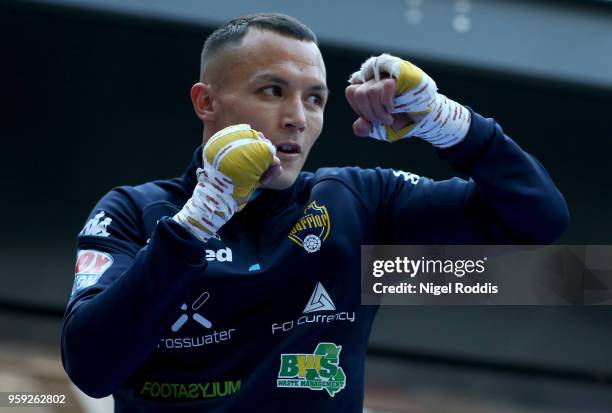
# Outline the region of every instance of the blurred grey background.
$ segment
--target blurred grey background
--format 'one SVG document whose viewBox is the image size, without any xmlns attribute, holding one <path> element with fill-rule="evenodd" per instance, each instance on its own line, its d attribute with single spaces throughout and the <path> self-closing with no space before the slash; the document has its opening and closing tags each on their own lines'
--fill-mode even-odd
<svg viewBox="0 0 612 413">
<path fill-rule="evenodd" d="M 297 17 L 317 32 L 327 67 L 331 92 L 323 134 L 314 148 L 305 169 L 334 165 L 388 166 L 443 180 L 456 174 L 425 144 L 415 140 L 389 145 L 353 137 L 351 126 L 354 117 L 343 96 L 347 78 L 367 57 L 384 52 L 400 55 L 418 64 L 436 80 L 441 92 L 487 116 L 494 117 L 511 137 L 543 163 L 567 199 L 573 219 L 560 244 L 612 244 L 612 194 L 610 181 L 612 144 L 612 1 L 432 0 L 234 1 L 90 0 L 6 1 L 0 2 L 0 136 L 7 147 L 0 165 L 2 179 L 0 244 L 0 391 L 4 391 L 1 373 L 19 375 L 23 369 L 13 362 L 44 352 L 54 369 L 51 375 L 58 382 L 66 381 L 58 365 L 60 321 L 72 284 L 76 237 L 95 202 L 112 187 L 181 175 L 201 141 L 201 125 L 192 112 L 188 91 L 198 77 L 200 52 L 204 39 L 216 26 L 237 15 L 262 11 L 281 11 Z M 606 307 L 387 307 L 380 311 L 370 342 L 366 404 L 375 411 L 438 412 L 612 412 L 612 311 Z M 33 346 L 32 352 L 15 351 Z"/>
</svg>

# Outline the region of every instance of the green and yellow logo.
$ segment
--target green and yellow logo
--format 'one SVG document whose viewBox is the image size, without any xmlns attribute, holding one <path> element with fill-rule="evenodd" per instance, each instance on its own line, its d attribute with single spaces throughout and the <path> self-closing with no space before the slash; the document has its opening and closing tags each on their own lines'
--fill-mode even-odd
<svg viewBox="0 0 612 413">
<path fill-rule="evenodd" d="M 326 207 L 324 205 L 318 206 L 314 200 L 304 210 L 304 216 L 299 219 L 292 228 L 288 235 L 289 239 L 310 253 L 318 251 L 329 235 L 331 227 L 330 217 Z"/>
<path fill-rule="evenodd" d="M 326 390 L 331 397 L 346 387 L 346 377 L 343 370 L 339 364 L 339 357 L 342 347 L 331 343 L 324 342 L 318 344 L 313 354 L 281 354 L 281 362 L 280 369 L 277 381 L 277 387 L 282 388 L 307 388 L 313 390 Z"/>
</svg>

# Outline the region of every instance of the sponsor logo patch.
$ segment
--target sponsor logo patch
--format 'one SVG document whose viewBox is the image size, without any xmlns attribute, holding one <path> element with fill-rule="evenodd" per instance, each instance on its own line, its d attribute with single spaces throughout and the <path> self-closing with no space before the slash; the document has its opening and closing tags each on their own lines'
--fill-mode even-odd
<svg viewBox="0 0 612 413">
<path fill-rule="evenodd" d="M 210 295 L 206 290 L 192 303 L 191 308 L 192 310 L 196 311 L 209 299 Z M 208 320 L 202 315 L 198 313 L 194 312 L 192 315 L 193 320 L 204 327 L 208 329 L 212 327 L 212 323 Z M 173 324 L 171 328 L 172 332 L 176 332 L 188 321 L 189 317 L 186 313 L 183 313 Z M 182 311 L 186 311 L 188 307 L 186 303 L 183 303 L 180 307 Z"/>
<path fill-rule="evenodd" d="M 330 234 L 331 224 L 329 215 L 326 206 L 318 206 L 314 200 L 304 210 L 304 216 L 299 219 L 294 225 L 288 235 L 289 239 L 301 247 L 309 253 L 313 253 L 320 250 L 322 244 Z"/>
<path fill-rule="evenodd" d="M 87 287 L 94 285 L 99 279 L 112 265 L 114 261 L 112 256 L 110 254 L 95 250 L 80 250 L 77 255 L 77 261 L 75 267 L 75 278 L 72 291 L 73 294 Z"/>
<path fill-rule="evenodd" d="M 207 249 L 205 251 L 206 255 L 205 258 L 207 261 L 230 262 L 233 260 L 232 250 L 228 247 L 222 248 L 217 250 Z"/>
<path fill-rule="evenodd" d="M 310 314 L 313 313 L 331 311 L 335 311 L 336 307 L 330 296 L 321 282 L 318 281 L 305 307 L 301 316 L 297 318 L 283 322 L 276 322 L 271 325 L 271 331 L 273 335 L 279 333 L 279 334 L 288 332 L 297 327 L 308 325 L 337 322 L 346 322 L 353 323 L 355 320 L 355 312 L 342 311 L 330 314 Z"/>
<path fill-rule="evenodd" d="M 319 311 L 331 310 L 335 310 L 336 308 L 331 298 L 321 283 L 322 282 L 318 282 L 305 308 L 304 309 L 303 313 L 307 313 Z"/>
<path fill-rule="evenodd" d="M 232 334 L 236 334 L 236 328 L 213 330 L 212 332 L 202 335 L 175 337 L 162 337 L 157 347 L 164 350 L 179 350 L 196 348 L 228 341 L 232 339 Z M 213 329 L 213 323 L 198 310 L 210 299 L 210 292 L 205 291 L 189 306 L 184 302 L 180 307 L 182 312 L 170 327 L 171 333 L 177 333 L 191 320 L 190 324 L 194 323 L 208 330 Z"/>
<path fill-rule="evenodd" d="M 152 381 L 145 381 L 138 392 L 139 396 L 147 399 L 171 401 L 187 401 L 204 400 L 222 397 L 232 395 L 238 393 L 241 387 L 241 380 L 225 380 L 223 381 L 217 381 L 194 383 L 172 383 Z"/>
<path fill-rule="evenodd" d="M 107 231 L 108 226 L 112 223 L 112 219 L 109 217 L 105 217 L 105 211 L 101 211 L 98 213 L 87 222 L 82 230 L 79 234 L 81 236 L 90 236 L 107 237 L 111 234 Z"/>
<path fill-rule="evenodd" d="M 332 398 L 337 393 L 346 387 L 346 377 L 340 363 L 340 354 L 342 347 L 333 343 L 323 342 L 318 344 L 312 354 L 303 354 L 299 353 L 281 354 L 280 367 L 277 382 L 277 387 L 282 388 L 303 388 L 313 390 L 325 390 Z"/>
</svg>

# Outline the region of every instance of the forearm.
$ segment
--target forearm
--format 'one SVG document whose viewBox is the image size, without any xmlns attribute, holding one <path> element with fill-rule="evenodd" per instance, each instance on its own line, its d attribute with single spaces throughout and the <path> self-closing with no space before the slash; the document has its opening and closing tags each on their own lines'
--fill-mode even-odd
<svg viewBox="0 0 612 413">
<path fill-rule="evenodd" d="M 472 111 L 472 123 L 466 139 L 454 147 L 438 151 L 439 156 L 448 162 L 457 170 L 470 176 L 476 184 L 477 195 L 476 199 L 491 211 L 518 242 L 539 244 L 553 242 L 565 229 L 569 220 L 569 213 L 565 200 L 542 165 L 533 157 L 521 149 L 514 141 L 504 134 L 500 126 L 491 119 L 486 119 Z"/>
<path fill-rule="evenodd" d="M 139 252 L 130 268 L 113 283 L 94 296 L 82 298 L 65 318 L 62 334 L 62 355 L 65 368 L 74 383 L 89 395 L 96 397 L 102 397 L 110 394 L 131 374 L 141 366 L 159 342 L 162 333 L 171 321 L 174 312 L 206 266 L 202 244 L 173 222 L 161 220 L 148 245 Z"/>
</svg>

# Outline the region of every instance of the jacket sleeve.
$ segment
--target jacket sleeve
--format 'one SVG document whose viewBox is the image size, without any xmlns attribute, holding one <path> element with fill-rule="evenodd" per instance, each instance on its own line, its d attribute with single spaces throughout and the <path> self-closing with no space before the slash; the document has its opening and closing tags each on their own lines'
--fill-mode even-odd
<svg viewBox="0 0 612 413">
<path fill-rule="evenodd" d="M 393 244 L 542 244 L 551 243 L 562 234 L 569 222 L 569 213 L 565 200 L 542 165 L 507 136 L 493 119 L 486 119 L 472 111 L 472 123 L 466 139 L 455 147 L 443 150 L 437 150 L 440 157 L 448 162 L 459 172 L 468 176 L 467 180 L 457 178 L 441 181 L 436 181 L 404 172 L 376 169 L 378 184 L 381 188 L 378 220 L 382 229 L 379 242 Z"/>
<path fill-rule="evenodd" d="M 163 331 L 170 324 L 175 310 L 206 265 L 203 245 L 170 218 L 161 218 L 147 244 L 142 233 L 139 215 L 123 188 L 119 188 L 107 194 L 96 206 L 83 230 L 79 235 L 74 287 L 65 314 L 62 329 L 62 361 L 67 374 L 79 388 L 92 397 L 104 397 L 114 392 L 118 386 L 140 367 L 158 344 Z"/>
</svg>

